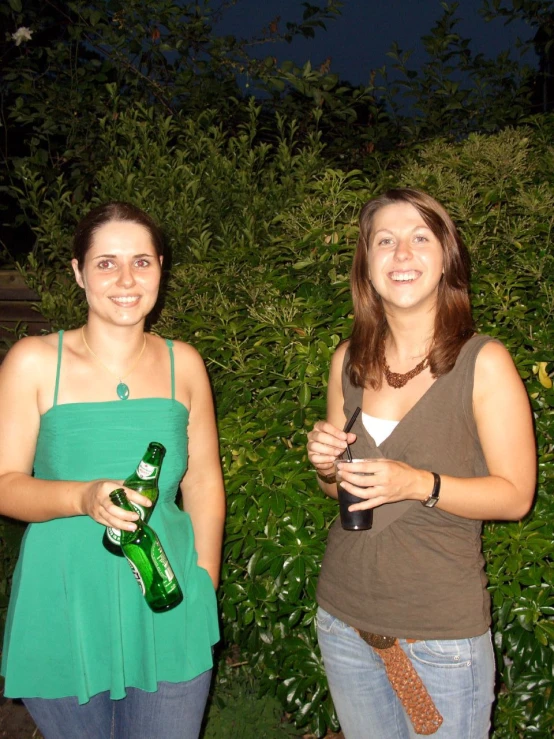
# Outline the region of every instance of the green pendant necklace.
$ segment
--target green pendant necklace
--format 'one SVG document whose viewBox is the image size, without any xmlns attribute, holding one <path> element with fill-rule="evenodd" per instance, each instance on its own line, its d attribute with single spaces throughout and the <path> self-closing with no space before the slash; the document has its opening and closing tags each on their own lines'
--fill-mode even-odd
<svg viewBox="0 0 554 739">
<path fill-rule="evenodd" d="M 122 376 L 120 376 L 115 373 L 108 367 L 104 363 L 93 351 L 88 344 L 85 335 L 84 327 L 83 325 L 81 332 L 84 345 L 90 354 L 101 364 L 104 369 L 119 380 L 116 390 L 117 396 L 122 400 L 127 400 L 130 394 L 129 387 L 123 380 L 133 372 L 141 359 L 146 347 L 146 334 L 144 334 L 144 340 L 142 348 L 136 360 L 128 371 Z"/>
</svg>

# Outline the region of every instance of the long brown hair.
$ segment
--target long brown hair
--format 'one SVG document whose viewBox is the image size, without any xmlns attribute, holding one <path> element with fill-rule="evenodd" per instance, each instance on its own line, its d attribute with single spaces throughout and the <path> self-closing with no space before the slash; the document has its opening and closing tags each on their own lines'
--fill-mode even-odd
<svg viewBox="0 0 554 739">
<path fill-rule="evenodd" d="M 367 202 L 362 208 L 359 221 L 360 231 L 351 274 L 351 286 L 354 309 L 354 322 L 350 342 L 350 356 L 348 368 L 351 383 L 358 387 L 370 386 L 376 390 L 381 387 L 384 368 L 383 343 L 389 331 L 381 299 L 370 281 L 368 255 L 370 248 L 374 218 L 377 211 L 386 206 L 399 203 L 406 203 L 414 206 L 442 246 L 444 273 L 439 284 L 433 341 L 429 357 L 429 366 L 433 377 L 439 377 L 452 369 L 463 345 L 474 332 L 469 299 L 470 267 L 469 254 L 454 223 L 443 207 L 429 195 L 420 191 L 406 188 L 390 190 Z"/>
</svg>

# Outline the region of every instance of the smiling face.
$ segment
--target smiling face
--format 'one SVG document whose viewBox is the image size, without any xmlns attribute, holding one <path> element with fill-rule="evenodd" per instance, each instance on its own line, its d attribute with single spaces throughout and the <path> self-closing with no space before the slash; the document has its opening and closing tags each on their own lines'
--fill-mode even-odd
<svg viewBox="0 0 554 739">
<path fill-rule="evenodd" d="M 425 222 L 418 210 L 408 202 L 397 202 L 382 207 L 374 213 L 368 246 L 368 259 L 369 275 L 374 288 L 381 298 L 386 312 L 418 308 L 435 309 L 439 285 L 443 272 L 444 261 L 443 249 L 439 240 Z"/>
<path fill-rule="evenodd" d="M 106 223 L 94 231 L 89 249 L 86 253 L 83 266 L 79 268 L 78 260 L 73 258 L 72 263 L 77 283 L 85 290 L 90 313 L 120 325 L 133 325 L 143 320 L 153 308 L 156 302 L 160 283 L 162 257 L 158 256 L 149 231 L 143 226 L 135 222 L 114 220 Z"/>
</svg>

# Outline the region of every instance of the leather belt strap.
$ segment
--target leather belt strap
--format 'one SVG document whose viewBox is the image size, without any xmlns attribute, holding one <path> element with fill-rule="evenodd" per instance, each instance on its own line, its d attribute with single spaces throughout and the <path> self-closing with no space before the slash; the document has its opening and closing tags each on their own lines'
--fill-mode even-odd
<svg viewBox="0 0 554 739">
<path fill-rule="evenodd" d="M 443 723 L 443 719 L 412 663 L 401 647 L 397 638 L 377 635 L 369 632 L 358 630 L 360 637 L 370 646 L 374 649 L 383 661 L 390 682 L 405 710 L 417 734 L 428 735 L 435 733 Z"/>
</svg>

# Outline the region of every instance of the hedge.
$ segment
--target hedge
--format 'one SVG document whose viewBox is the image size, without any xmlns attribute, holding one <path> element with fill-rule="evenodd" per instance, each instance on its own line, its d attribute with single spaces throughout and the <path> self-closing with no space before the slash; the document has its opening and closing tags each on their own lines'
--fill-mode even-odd
<svg viewBox="0 0 554 739">
<path fill-rule="evenodd" d="M 554 216 L 553 119 L 541 116 L 527 127 L 449 144 L 436 140 L 405 156 L 399 170 L 381 166 L 370 172 L 332 170 L 323 160 L 318 138 L 301 147 L 295 142 L 295 124 L 283 120 L 274 139 L 260 130 L 254 105 L 249 122 L 234 136 L 222 133 L 207 113 L 183 125 L 141 109 L 102 121 L 106 165 L 97 173 L 97 201 L 118 197 L 145 207 L 165 225 L 173 252 L 173 267 L 154 332 L 193 343 L 204 356 L 213 382 L 229 504 L 220 603 L 226 642 L 238 644 L 265 691 L 277 695 L 296 722 L 320 736 L 337 725 L 315 637 L 315 586 L 328 529 L 336 515 L 336 504 L 321 495 L 305 453 L 306 433 L 325 412 L 326 379 L 332 350 L 350 333 L 351 315 L 348 275 L 357 233 L 356 220 L 362 202 L 392 184 L 420 187 L 439 199 L 455 218 L 470 249 L 474 266 L 472 298 L 478 329 L 501 339 L 511 352 L 532 400 L 539 450 L 539 483 L 535 510 L 522 522 L 485 525 L 484 545 L 494 609 L 494 635 L 500 680 L 493 737 L 549 737 L 554 720 L 554 611 L 552 549 L 554 429 L 554 392 L 549 374 L 553 370 L 554 260 L 551 238 Z M 30 166 L 22 165 L 20 198 L 33 221 L 38 247 L 22 269 L 29 284 L 41 295 L 40 309 L 56 326 L 71 327 L 84 319 L 83 305 L 67 270 L 69 234 L 81 212 L 63 178 L 48 186 Z"/>
</svg>

